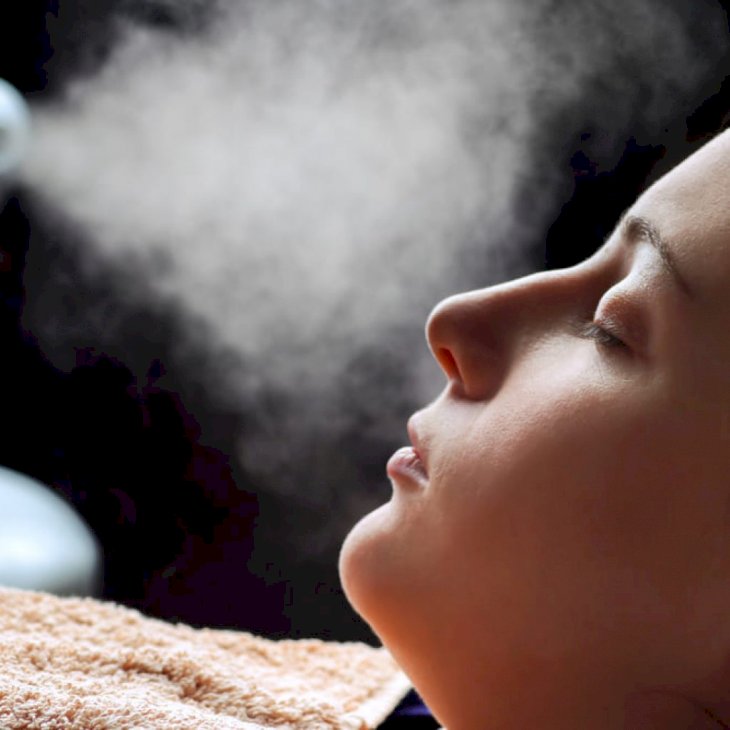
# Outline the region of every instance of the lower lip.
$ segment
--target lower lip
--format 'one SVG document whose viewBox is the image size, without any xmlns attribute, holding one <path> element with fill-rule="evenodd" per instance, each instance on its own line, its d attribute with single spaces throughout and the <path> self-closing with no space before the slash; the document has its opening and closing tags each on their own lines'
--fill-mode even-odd
<svg viewBox="0 0 730 730">
<path fill-rule="evenodd" d="M 402 447 L 392 455 L 387 464 L 386 471 L 391 480 L 401 483 L 405 481 L 420 486 L 425 486 L 427 482 L 427 473 L 421 460 L 414 448 L 410 447 Z"/>
</svg>

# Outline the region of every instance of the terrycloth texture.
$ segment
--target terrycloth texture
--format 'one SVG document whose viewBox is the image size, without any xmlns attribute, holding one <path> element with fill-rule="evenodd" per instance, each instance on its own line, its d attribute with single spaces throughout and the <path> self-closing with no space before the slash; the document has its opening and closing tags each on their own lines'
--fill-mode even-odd
<svg viewBox="0 0 730 730">
<path fill-rule="evenodd" d="M 149 618 L 133 610 L 91 599 L 61 598 L 42 593 L 0 588 L 0 728 L 50 730 L 65 728 L 96 730 L 111 728 L 158 728 L 166 730 L 258 730 L 266 727 L 281 730 L 321 729 L 360 730 L 377 727 L 409 689 L 409 683 L 386 651 L 361 644 L 298 640 L 271 641 L 240 632 L 193 628 Z"/>
</svg>

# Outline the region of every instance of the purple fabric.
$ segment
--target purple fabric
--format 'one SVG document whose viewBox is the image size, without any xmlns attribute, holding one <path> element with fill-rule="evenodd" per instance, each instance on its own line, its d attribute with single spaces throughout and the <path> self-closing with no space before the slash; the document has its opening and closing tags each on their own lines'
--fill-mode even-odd
<svg viewBox="0 0 730 730">
<path fill-rule="evenodd" d="M 410 691 L 378 730 L 434 730 L 440 727 L 420 697 L 415 691 Z"/>
</svg>

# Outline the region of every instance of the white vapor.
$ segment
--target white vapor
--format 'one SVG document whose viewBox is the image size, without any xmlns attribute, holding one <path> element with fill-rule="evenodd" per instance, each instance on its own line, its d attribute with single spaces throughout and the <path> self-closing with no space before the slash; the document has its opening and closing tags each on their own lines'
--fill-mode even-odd
<svg viewBox="0 0 730 730">
<path fill-rule="evenodd" d="M 270 388 L 290 404 L 260 435 L 250 435 L 243 448 L 244 459 L 285 493 L 304 480 L 322 481 L 308 453 L 334 430 L 347 430 L 375 395 L 347 379 L 353 357 L 364 351 L 389 350 L 414 377 L 408 397 L 414 403 L 433 396 L 435 372 L 423 343 L 422 324 L 431 305 L 442 296 L 482 278 L 488 284 L 513 272 L 489 269 L 490 252 L 505 256 L 512 267 L 519 256 L 502 237 L 514 228 L 513 197 L 530 169 L 549 178 L 537 146 L 542 122 L 563 105 L 576 102 L 600 78 L 605 99 L 591 98 L 598 118 L 610 111 L 614 118 L 597 144 L 636 112 L 637 91 L 628 73 L 611 75 L 617 63 L 643 59 L 642 74 L 657 88 L 684 92 L 702 76 L 706 62 L 696 58 L 674 16 L 657 4 L 618 0 L 605 12 L 600 4 L 466 0 L 440 3 L 436 0 L 235 2 L 211 3 L 212 20 L 200 34 L 177 34 L 126 24 L 112 54 L 100 70 L 69 85 L 63 98 L 34 108 L 35 143 L 23 179 L 49 206 L 60 211 L 84 233 L 78 244 L 92 269 L 133 271 L 141 286 L 129 294 L 176 308 L 190 323 L 180 356 L 205 333 L 214 347 L 233 350 L 243 365 L 214 386 L 226 397 L 251 403 L 253 394 Z M 35 320 L 27 323 L 56 365 L 70 367 L 73 354 L 51 327 Z M 670 109 L 657 93 L 637 117 L 646 126 L 664 119 Z M 534 205 L 534 221 L 518 223 L 540 233 L 554 198 L 548 190 Z M 384 432 L 396 438 L 402 423 L 382 423 Z"/>
</svg>

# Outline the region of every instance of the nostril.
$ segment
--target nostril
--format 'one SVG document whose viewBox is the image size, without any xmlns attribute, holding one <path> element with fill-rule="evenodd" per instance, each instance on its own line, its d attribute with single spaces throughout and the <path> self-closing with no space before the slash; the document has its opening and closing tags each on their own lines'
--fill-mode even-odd
<svg viewBox="0 0 730 730">
<path fill-rule="evenodd" d="M 453 355 L 449 349 L 444 347 L 439 347 L 435 353 L 435 358 L 449 379 L 460 380 L 460 372 L 456 361 Z"/>
</svg>

